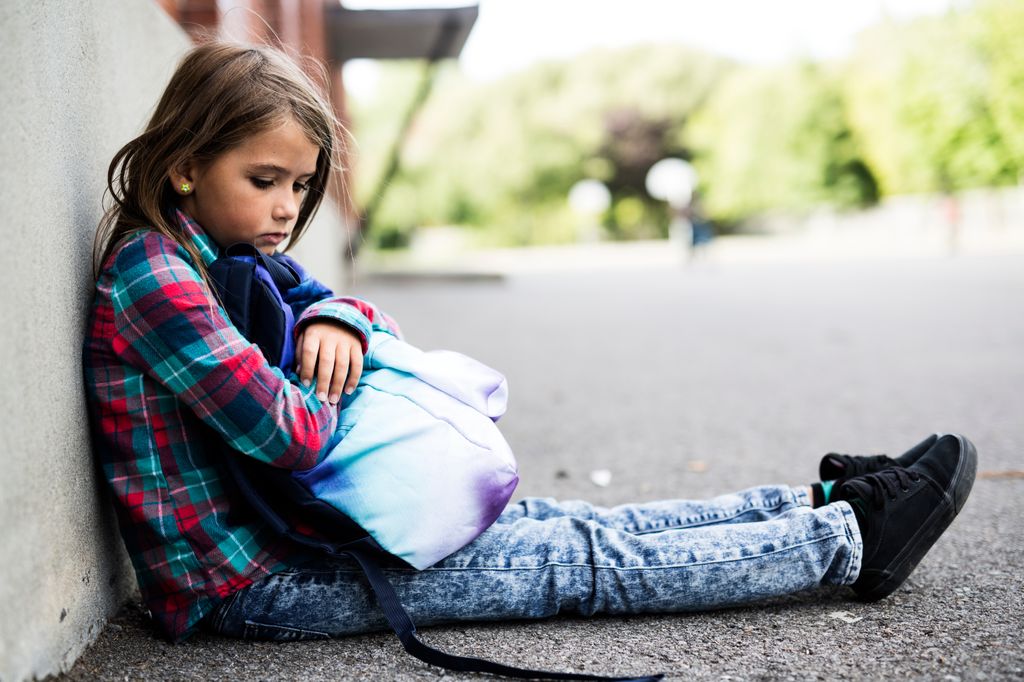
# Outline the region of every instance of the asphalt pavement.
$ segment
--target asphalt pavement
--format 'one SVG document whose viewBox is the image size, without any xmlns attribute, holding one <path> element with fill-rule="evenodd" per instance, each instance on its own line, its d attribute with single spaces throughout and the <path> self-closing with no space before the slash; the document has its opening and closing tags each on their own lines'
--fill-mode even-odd
<svg viewBox="0 0 1024 682">
<path fill-rule="evenodd" d="M 455 625 L 422 629 L 423 639 L 448 650 L 534 667 L 611 674 L 665 672 L 668 679 L 1024 679 L 1024 410 L 1024 255 L 728 263 L 708 260 L 684 268 L 660 262 L 649 267 L 522 272 L 501 278 L 360 280 L 354 290 L 398 318 L 409 341 L 421 347 L 458 349 L 504 371 L 511 385 L 510 411 L 500 424 L 519 459 L 522 481 L 516 495 L 582 498 L 604 505 L 672 497 L 705 497 L 763 483 L 805 483 L 814 480 L 819 459 L 826 451 L 897 454 L 933 431 L 961 431 L 973 440 L 979 451 L 979 479 L 962 513 L 900 590 L 879 604 L 854 603 L 845 589 L 818 590 L 737 608 L 706 613 Z M 186 679 L 355 680 L 487 679 L 432 669 L 407 656 L 389 632 L 307 644 L 248 643 L 201 635 L 174 646 L 155 636 L 138 604 L 129 604 L 65 677 L 70 680 L 182 680 Z M 593 483 L 597 470 L 606 470 L 607 486 Z"/>
</svg>

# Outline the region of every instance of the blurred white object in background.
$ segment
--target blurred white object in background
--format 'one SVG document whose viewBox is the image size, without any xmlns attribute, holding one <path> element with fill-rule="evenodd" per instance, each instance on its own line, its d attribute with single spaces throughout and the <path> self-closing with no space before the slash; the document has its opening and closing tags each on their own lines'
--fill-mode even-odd
<svg viewBox="0 0 1024 682">
<path fill-rule="evenodd" d="M 682 210 L 689 206 L 698 178 L 696 171 L 691 164 L 684 160 L 676 158 L 665 158 L 655 163 L 646 174 L 645 186 L 651 197 L 668 202 L 673 209 Z"/>
<path fill-rule="evenodd" d="M 585 179 L 577 182 L 571 187 L 568 196 L 568 202 L 571 209 L 580 219 L 578 235 L 578 242 L 595 242 L 599 240 L 601 230 L 600 225 L 600 219 L 602 215 L 611 205 L 611 194 L 607 187 L 598 180 L 590 179 Z"/>
<path fill-rule="evenodd" d="M 650 197 L 668 202 L 672 211 L 672 217 L 669 228 L 669 240 L 675 244 L 688 247 L 692 239 L 692 225 L 688 212 L 698 181 L 697 172 L 689 162 L 678 158 L 665 158 L 655 163 L 649 170 L 645 179 L 645 186 Z"/>
</svg>

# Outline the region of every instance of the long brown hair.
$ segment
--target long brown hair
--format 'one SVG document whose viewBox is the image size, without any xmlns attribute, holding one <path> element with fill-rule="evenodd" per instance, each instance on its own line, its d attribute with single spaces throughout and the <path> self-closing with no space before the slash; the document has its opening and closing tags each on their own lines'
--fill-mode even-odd
<svg viewBox="0 0 1024 682">
<path fill-rule="evenodd" d="M 179 198 L 171 186 L 167 173 L 190 159 L 204 164 L 242 143 L 246 138 L 276 126 L 290 115 L 319 149 L 315 175 L 309 180 L 286 251 L 299 240 L 321 203 L 333 169 L 341 170 L 337 160 L 346 136 L 321 88 L 286 54 L 272 47 L 243 45 L 212 40 L 192 49 L 180 62 L 143 133 L 119 149 L 108 168 L 107 189 L 113 201 L 100 222 L 92 252 L 96 275 L 121 239 L 141 229 L 153 229 L 178 242 L 192 257 L 204 280 L 209 284 L 208 273 L 196 247 L 181 232 L 172 214 Z M 340 200 L 347 201 L 345 183 L 339 183 Z"/>
</svg>

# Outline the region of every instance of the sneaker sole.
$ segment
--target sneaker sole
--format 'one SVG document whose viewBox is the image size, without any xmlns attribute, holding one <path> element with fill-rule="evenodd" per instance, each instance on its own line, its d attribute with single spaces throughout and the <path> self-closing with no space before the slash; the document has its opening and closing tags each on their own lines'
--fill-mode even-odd
<svg viewBox="0 0 1024 682">
<path fill-rule="evenodd" d="M 929 516 L 918 532 L 885 569 L 868 573 L 875 578 L 868 584 L 853 587 L 858 600 L 867 602 L 880 600 L 895 591 L 906 579 L 924 556 L 960 512 L 973 486 L 977 468 L 977 453 L 974 445 L 965 437 L 955 434 L 948 434 L 957 438 L 962 454 L 950 486 L 946 489 L 943 501 Z"/>
</svg>

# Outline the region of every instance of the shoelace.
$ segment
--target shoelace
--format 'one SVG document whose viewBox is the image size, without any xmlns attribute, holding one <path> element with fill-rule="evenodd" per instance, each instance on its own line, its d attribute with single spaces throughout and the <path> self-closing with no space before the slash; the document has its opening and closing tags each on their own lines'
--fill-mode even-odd
<svg viewBox="0 0 1024 682">
<path fill-rule="evenodd" d="M 867 456 L 853 456 L 845 454 L 829 453 L 826 456 L 843 469 L 843 477 L 848 478 L 861 475 L 868 471 L 876 471 L 881 467 L 896 467 L 900 465 L 886 454 Z"/>
<path fill-rule="evenodd" d="M 843 485 L 843 489 L 849 489 L 853 496 L 859 497 L 866 502 L 872 502 L 876 509 L 881 509 L 889 501 L 895 501 L 898 497 L 900 492 L 908 492 L 912 483 L 918 482 L 921 477 L 918 473 L 897 467 L 865 475 L 846 481 Z"/>
</svg>

